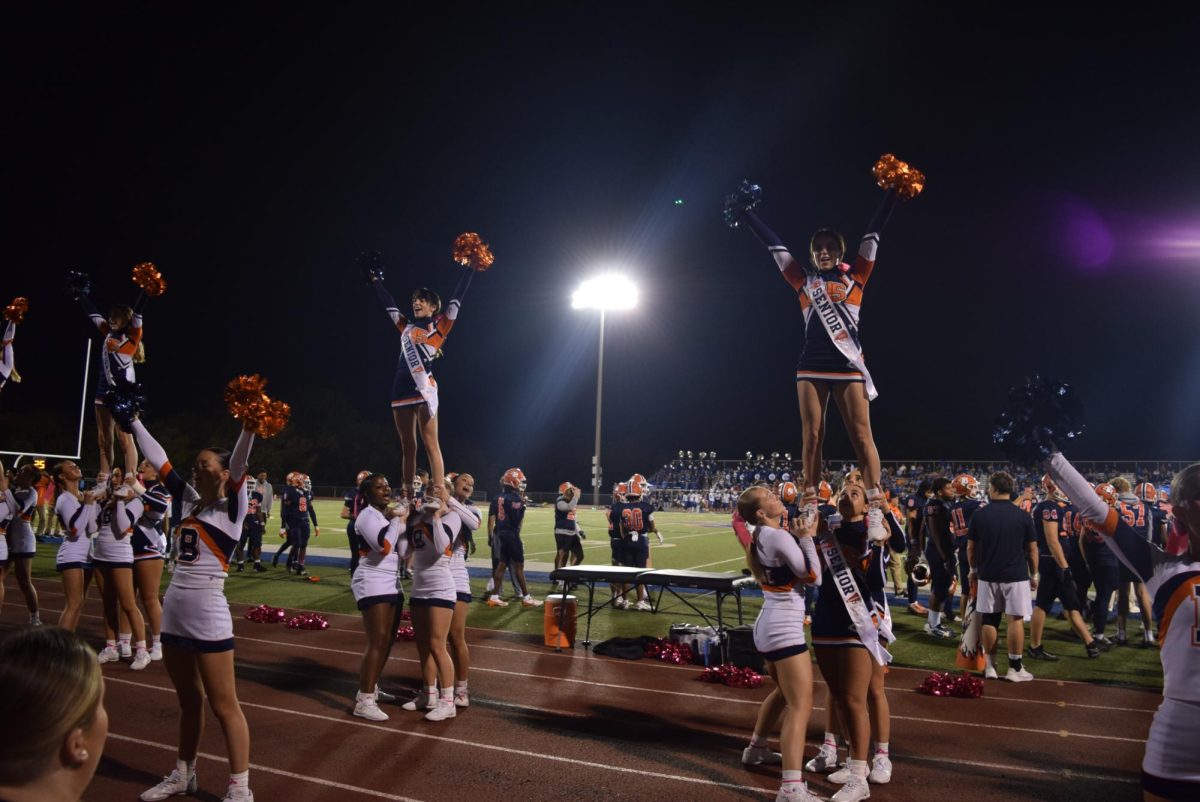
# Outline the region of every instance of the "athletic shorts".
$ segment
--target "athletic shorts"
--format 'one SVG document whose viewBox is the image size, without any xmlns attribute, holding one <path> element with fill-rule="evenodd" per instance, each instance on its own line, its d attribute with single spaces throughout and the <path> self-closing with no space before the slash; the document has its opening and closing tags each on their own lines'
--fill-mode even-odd
<svg viewBox="0 0 1200 802">
<path fill-rule="evenodd" d="M 948 571 L 945 564 L 938 555 L 931 559 L 927 556 L 930 572 L 930 588 L 931 594 L 943 600 L 948 598 L 951 586 L 954 578 L 952 573 Z"/>
<path fill-rule="evenodd" d="M 556 531 L 554 535 L 557 550 L 562 551 L 571 551 L 582 545 L 578 535 L 564 534 Z"/>
<path fill-rule="evenodd" d="M 1200 739 L 1200 703 L 1164 698 L 1154 715 L 1147 739 L 1142 768 L 1142 789 L 1169 799 L 1188 800 L 1200 799 L 1200 762 L 1196 758 L 1196 744 Z"/>
<path fill-rule="evenodd" d="M 457 604 L 457 599 L 453 600 L 449 600 L 440 598 L 422 598 L 414 597 L 409 600 L 409 608 L 424 607 L 438 607 L 453 610 Z"/>
<path fill-rule="evenodd" d="M 1064 611 L 1081 611 L 1082 609 L 1075 584 L 1062 582 L 1051 559 L 1049 566 L 1039 566 L 1039 584 L 1036 594 L 1036 606 L 1049 614 L 1055 600 L 1060 598 Z"/>
<path fill-rule="evenodd" d="M 173 581 L 168 587 L 162 604 L 162 642 L 171 646 L 201 652 L 223 652 L 234 649 L 232 617 L 223 589 L 223 582 L 214 582 L 214 586 L 209 588 L 183 588 Z"/>
<path fill-rule="evenodd" d="M 503 533 L 495 532 L 493 542 L 498 547 L 499 559 L 507 564 L 518 563 L 524 563 L 525 559 L 523 543 L 518 533 Z"/>
<path fill-rule="evenodd" d="M 1031 591 L 1029 580 L 1013 582 L 992 582 L 980 580 L 978 584 L 976 610 L 981 613 L 1001 613 L 1012 616 L 1026 616 L 1032 614 Z"/>
</svg>

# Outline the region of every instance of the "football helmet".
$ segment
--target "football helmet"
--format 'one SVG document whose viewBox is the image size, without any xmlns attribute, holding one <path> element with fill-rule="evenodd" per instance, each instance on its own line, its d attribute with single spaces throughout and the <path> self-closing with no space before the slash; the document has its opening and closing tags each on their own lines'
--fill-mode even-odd
<svg viewBox="0 0 1200 802">
<path fill-rule="evenodd" d="M 1159 494 L 1157 489 L 1151 482 L 1143 482 L 1136 487 L 1136 492 L 1140 500 L 1149 503 L 1155 503 L 1158 499 Z"/>
<path fill-rule="evenodd" d="M 796 486 L 793 482 L 785 481 L 779 485 L 779 498 L 786 504 L 794 504 L 798 496 L 798 491 Z"/>
<path fill-rule="evenodd" d="M 627 491 L 628 495 L 639 497 L 643 496 L 649 489 L 649 484 L 643 475 L 639 473 L 635 473 L 629 479 L 627 483 L 628 490 Z"/>
<path fill-rule="evenodd" d="M 619 499 L 624 500 L 624 499 L 628 492 L 628 487 L 627 483 L 621 482 L 616 485 L 614 491 Z"/>
<path fill-rule="evenodd" d="M 510 487 L 519 491 L 523 490 L 526 485 L 526 478 L 522 470 L 516 466 L 507 470 L 503 475 L 501 481 L 502 486 Z"/>
<path fill-rule="evenodd" d="M 568 489 L 572 489 L 575 487 L 568 481 L 567 481 L 560 484 L 558 490 L 559 494 L 562 495 L 566 493 Z"/>
<path fill-rule="evenodd" d="M 952 485 L 955 495 L 961 498 L 965 498 L 976 499 L 980 497 L 980 482 L 974 477 L 966 473 L 956 476 L 952 482 Z"/>
<path fill-rule="evenodd" d="M 833 494 L 832 487 L 827 481 L 821 481 L 818 486 L 817 491 L 818 500 L 829 504 Z"/>
<path fill-rule="evenodd" d="M 1045 493 L 1047 498 L 1051 498 L 1060 501 L 1069 501 L 1068 497 L 1058 487 L 1049 474 L 1044 474 L 1041 480 L 1042 487 Z"/>
<path fill-rule="evenodd" d="M 1095 486 L 1095 492 L 1110 506 L 1115 505 L 1117 501 L 1117 494 L 1115 489 L 1112 484 L 1105 482 L 1101 482 Z"/>
<path fill-rule="evenodd" d="M 285 480 L 288 486 L 299 487 L 301 483 L 302 473 L 295 471 L 287 473 Z"/>
<path fill-rule="evenodd" d="M 302 474 L 301 479 L 301 488 L 307 492 L 311 493 L 312 489 L 312 481 L 310 476 L 306 474 Z"/>
<path fill-rule="evenodd" d="M 253 492 L 256 490 L 257 482 L 256 477 L 248 475 L 245 484 L 246 484 L 247 492 Z"/>
</svg>

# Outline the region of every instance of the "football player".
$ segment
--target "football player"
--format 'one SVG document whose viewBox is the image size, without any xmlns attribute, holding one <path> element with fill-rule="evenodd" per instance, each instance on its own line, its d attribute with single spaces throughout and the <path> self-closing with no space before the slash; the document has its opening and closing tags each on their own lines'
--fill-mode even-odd
<svg viewBox="0 0 1200 802">
<path fill-rule="evenodd" d="M 488 545 L 499 557 L 493 577 L 494 587 L 500 587 L 506 568 L 509 564 L 515 566 L 517 590 L 522 595 L 522 607 L 539 607 L 543 605 L 542 600 L 535 600 L 529 592 L 524 571 L 524 548 L 520 535 L 526 507 L 523 495 L 526 484 L 526 478 L 521 468 L 509 468 L 503 475 L 501 482 L 501 492 L 490 504 L 487 523 Z M 487 602 L 488 606 L 497 607 L 508 606 L 497 593 L 492 593 Z"/>
<path fill-rule="evenodd" d="M 925 507 L 923 520 L 925 553 L 930 569 L 930 600 L 927 622 L 924 627 L 925 633 L 935 637 L 949 639 L 954 638 L 955 634 L 951 628 L 942 622 L 941 615 L 944 606 L 948 607 L 951 596 L 951 588 L 956 572 L 956 560 L 951 523 L 950 508 L 955 499 L 955 490 L 950 478 L 940 477 L 933 481 L 931 488 L 932 495 Z"/>
<path fill-rule="evenodd" d="M 952 483 L 954 490 L 955 498 L 949 507 L 951 532 L 954 539 L 954 546 L 959 568 L 957 579 L 963 598 L 961 609 L 965 609 L 966 603 L 970 593 L 969 568 L 967 557 L 967 534 L 970 521 L 975 512 L 985 504 L 980 484 L 975 477 L 965 473 L 956 476 Z M 947 617 L 952 616 L 952 604 L 951 608 L 944 611 Z"/>
<path fill-rule="evenodd" d="M 657 529 L 653 516 L 653 507 L 643 499 L 650 485 L 641 473 L 636 473 L 628 480 L 626 502 L 620 506 L 619 513 L 616 506 L 613 511 L 614 525 L 623 544 L 623 566 L 646 568 L 649 557 L 649 535 L 653 533 L 661 545 L 665 539 Z M 637 588 L 638 601 L 635 608 L 640 611 L 650 611 L 651 607 L 646 586 L 639 584 Z"/>
</svg>

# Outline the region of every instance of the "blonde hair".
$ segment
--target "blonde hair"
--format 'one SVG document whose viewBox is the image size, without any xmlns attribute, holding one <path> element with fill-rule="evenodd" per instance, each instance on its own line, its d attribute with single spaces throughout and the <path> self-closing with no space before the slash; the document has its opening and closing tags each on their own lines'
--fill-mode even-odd
<svg viewBox="0 0 1200 802">
<path fill-rule="evenodd" d="M 24 629 L 0 642 L 0 710 L 0 743 L 4 744 L 0 770 L 0 786 L 23 786 L 33 781 L 49 768 L 68 734 L 91 723 L 99 709 L 103 685 L 102 674 L 94 652 L 74 633 L 55 627 Z"/>
<path fill-rule="evenodd" d="M 764 487 L 759 486 L 751 486 L 740 494 L 737 503 L 737 512 L 751 529 L 752 533 L 751 541 L 747 548 L 746 555 L 747 565 L 756 581 L 761 585 L 766 582 L 765 570 L 757 554 L 757 537 L 758 531 L 757 514 L 767 494 Z"/>
<path fill-rule="evenodd" d="M 1110 481 L 1110 483 L 1118 493 L 1128 493 L 1132 491 L 1132 486 L 1128 479 L 1123 476 L 1117 476 Z"/>
</svg>

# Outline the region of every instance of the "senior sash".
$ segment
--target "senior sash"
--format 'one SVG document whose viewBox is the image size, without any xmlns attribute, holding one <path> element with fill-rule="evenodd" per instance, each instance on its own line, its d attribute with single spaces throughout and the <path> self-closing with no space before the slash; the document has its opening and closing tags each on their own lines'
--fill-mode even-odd
<svg viewBox="0 0 1200 802">
<path fill-rule="evenodd" d="M 402 334 L 402 351 L 404 360 L 418 391 L 427 404 L 430 417 L 434 417 L 437 413 L 438 401 L 438 396 L 436 384 L 426 368 L 418 350 L 419 346 L 414 340 L 413 334 L 415 330 L 424 331 L 425 329 L 415 324 L 409 324 Z"/>
<path fill-rule="evenodd" d="M 878 612 L 869 610 L 860 592 L 836 537 L 831 532 L 821 536 L 818 542 L 835 586 L 862 642 L 868 651 L 880 665 L 886 666 L 893 658 L 879 640 L 880 628 L 886 621 Z M 883 634 L 890 639 L 890 625 L 887 632 Z"/>
<path fill-rule="evenodd" d="M 873 400 L 879 395 L 866 367 L 862 352 L 857 342 L 857 331 L 850 319 L 829 296 L 825 287 L 825 281 L 818 273 L 808 276 L 804 289 L 813 307 L 812 313 L 817 315 L 836 348 L 863 376 L 868 399 Z"/>
</svg>

